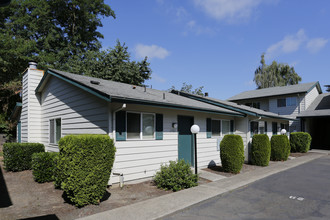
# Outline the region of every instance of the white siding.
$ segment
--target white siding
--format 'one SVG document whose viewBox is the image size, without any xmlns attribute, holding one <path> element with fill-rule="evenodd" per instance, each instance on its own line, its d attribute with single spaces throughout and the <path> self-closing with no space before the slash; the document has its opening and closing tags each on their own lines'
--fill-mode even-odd
<svg viewBox="0 0 330 220">
<path fill-rule="evenodd" d="M 220 163 L 220 153 L 217 149 L 217 138 L 206 138 L 206 118 L 221 119 L 231 120 L 235 118 L 213 114 L 207 114 L 195 112 L 178 110 L 171 110 L 159 108 L 133 105 L 127 104 L 126 111 L 149 112 L 163 114 L 163 140 L 137 140 L 117 141 L 115 144 L 117 149 L 113 172 L 118 173 L 123 173 L 125 181 L 130 181 L 154 176 L 157 171 L 159 170 L 161 165 L 178 159 L 178 133 L 176 129 L 172 128 L 172 123 L 177 123 L 177 119 L 178 115 L 194 116 L 194 123 L 200 126 L 200 132 L 197 137 L 198 168 L 204 168 L 213 163 Z M 112 176 L 110 181 L 114 183 L 118 182 L 118 176 Z M 114 105 L 112 111 L 118 109 L 120 105 Z"/>
<path fill-rule="evenodd" d="M 244 153 L 246 162 L 248 160 L 249 144 L 250 135 L 249 130 L 248 118 L 244 117 L 246 118 L 237 118 L 235 122 L 235 127 L 236 129 L 235 134 L 239 135 L 242 137 L 244 145 Z"/>
<path fill-rule="evenodd" d="M 49 144 L 49 119 L 61 118 L 62 133 L 61 133 L 62 137 L 69 134 L 108 134 L 108 103 L 84 91 L 83 90 L 55 77 L 52 77 L 47 84 L 42 93 L 42 113 L 43 111 L 41 126 L 41 141 L 46 147 L 46 151 L 58 151 L 58 145 Z"/>
<path fill-rule="evenodd" d="M 304 96 L 305 108 L 301 110 L 303 111 L 306 110 L 310 105 L 316 98 L 319 94 L 319 93 L 316 86 L 308 93 L 307 93 L 305 97 Z"/>
<path fill-rule="evenodd" d="M 28 69 L 23 76 L 23 81 L 22 86 L 23 84 L 22 103 L 23 101 L 22 108 L 21 116 L 22 134 L 22 139 L 21 137 L 22 142 L 41 142 L 40 136 L 41 130 L 41 113 L 42 115 L 39 97 L 35 94 L 35 90 L 39 83 L 43 75 L 43 71 L 32 69 Z"/>
</svg>

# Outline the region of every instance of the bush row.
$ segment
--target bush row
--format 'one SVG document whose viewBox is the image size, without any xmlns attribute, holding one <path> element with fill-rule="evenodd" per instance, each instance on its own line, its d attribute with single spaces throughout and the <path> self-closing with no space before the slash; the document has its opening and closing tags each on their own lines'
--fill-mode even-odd
<svg viewBox="0 0 330 220">
<path fill-rule="evenodd" d="M 30 170 L 32 167 L 32 155 L 33 153 L 44 152 L 45 148 L 43 144 L 35 143 L 5 143 L 3 146 L 3 150 L 4 164 L 5 170 L 10 171 L 17 171 Z"/>
<path fill-rule="evenodd" d="M 290 151 L 295 152 L 300 152 L 304 153 L 309 150 L 311 141 L 311 137 L 308 133 L 304 132 L 293 132 L 290 136 L 290 142 L 286 135 L 272 135 L 270 142 L 269 137 L 265 134 L 257 134 L 253 135 L 250 156 L 251 154 L 251 164 L 259 166 L 268 166 L 270 160 L 277 161 L 287 161 Z M 222 166 L 225 172 L 239 173 L 241 169 L 244 162 L 244 151 L 243 142 L 241 137 L 237 135 L 226 135 L 223 139 L 220 144 L 220 155 Z"/>
</svg>

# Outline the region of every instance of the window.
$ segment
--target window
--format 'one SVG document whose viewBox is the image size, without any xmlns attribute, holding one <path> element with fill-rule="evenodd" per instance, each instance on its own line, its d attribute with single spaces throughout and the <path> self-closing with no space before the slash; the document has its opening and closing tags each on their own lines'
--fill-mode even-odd
<svg viewBox="0 0 330 220">
<path fill-rule="evenodd" d="M 280 99 L 277 99 L 277 107 L 286 107 L 286 99 L 284 98 Z"/>
<path fill-rule="evenodd" d="M 221 122 L 220 120 L 212 120 L 212 130 L 211 128 L 212 132 L 212 136 L 220 136 L 221 125 L 220 121 Z"/>
<path fill-rule="evenodd" d="M 55 119 L 50 119 L 49 128 L 50 135 L 49 138 L 49 143 L 56 144 L 57 144 L 61 137 L 61 119 L 59 118 Z"/>
<path fill-rule="evenodd" d="M 259 122 L 252 121 L 251 123 L 250 121 L 250 125 L 251 137 L 255 134 L 258 134 L 258 128 Z"/>
<path fill-rule="evenodd" d="M 127 139 L 139 139 L 140 137 L 141 117 L 140 119 L 141 115 L 136 113 L 127 113 Z"/>
<path fill-rule="evenodd" d="M 223 120 L 222 123 L 222 134 L 223 136 L 230 133 L 230 121 Z"/>
<path fill-rule="evenodd" d="M 154 139 L 155 123 L 155 116 L 154 114 L 146 113 L 134 113 L 128 112 L 127 115 L 127 139 Z"/>
<path fill-rule="evenodd" d="M 208 137 L 209 138 L 211 138 L 211 136 L 215 137 L 219 136 L 223 136 L 227 134 L 233 134 L 234 132 L 234 121 L 232 120 L 210 120 L 211 127 L 209 128 L 210 134 Z"/>
<path fill-rule="evenodd" d="M 286 100 L 286 105 L 289 106 L 296 106 L 297 104 L 296 99 L 297 101 L 296 97 L 288 97 Z"/>
<path fill-rule="evenodd" d="M 267 123 L 263 121 L 259 121 L 259 133 L 262 134 L 266 134 L 267 130 L 266 125 L 267 127 Z"/>
<path fill-rule="evenodd" d="M 255 108 L 260 109 L 260 102 L 253 102 L 251 103 L 247 103 L 244 105 Z"/>
<path fill-rule="evenodd" d="M 277 122 L 272 122 L 272 133 L 273 135 L 277 135 Z"/>
</svg>

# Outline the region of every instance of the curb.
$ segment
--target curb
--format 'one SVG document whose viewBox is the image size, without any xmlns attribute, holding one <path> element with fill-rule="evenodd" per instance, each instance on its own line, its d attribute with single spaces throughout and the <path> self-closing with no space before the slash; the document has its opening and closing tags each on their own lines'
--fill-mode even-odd
<svg viewBox="0 0 330 220">
<path fill-rule="evenodd" d="M 298 157 L 293 160 L 282 162 L 278 162 L 270 166 L 238 175 L 213 182 L 177 192 L 165 195 L 133 204 L 121 207 L 107 211 L 80 218 L 82 220 L 90 220 L 97 219 L 99 220 L 106 219 L 127 220 L 125 219 L 146 220 L 158 219 L 182 210 L 186 208 L 214 197 L 238 188 L 242 187 L 269 176 L 289 169 L 303 164 L 327 155 L 325 154 L 313 153 L 302 157 Z"/>
</svg>

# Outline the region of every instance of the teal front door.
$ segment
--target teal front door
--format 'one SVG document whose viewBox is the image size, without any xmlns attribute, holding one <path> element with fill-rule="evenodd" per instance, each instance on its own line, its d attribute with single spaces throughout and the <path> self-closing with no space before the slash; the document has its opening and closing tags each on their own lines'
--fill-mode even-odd
<svg viewBox="0 0 330 220">
<path fill-rule="evenodd" d="M 193 141 L 193 136 L 190 130 L 191 127 L 194 123 L 194 118 L 190 116 L 178 116 L 178 160 L 183 159 L 187 162 L 191 164 L 191 166 L 194 166 L 194 160 Z"/>
</svg>

